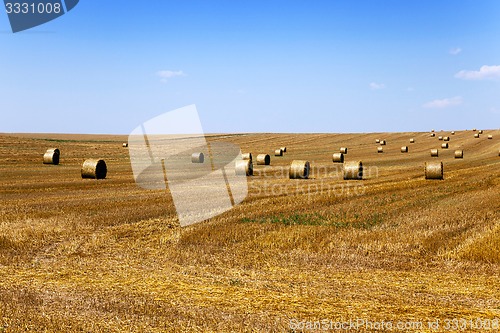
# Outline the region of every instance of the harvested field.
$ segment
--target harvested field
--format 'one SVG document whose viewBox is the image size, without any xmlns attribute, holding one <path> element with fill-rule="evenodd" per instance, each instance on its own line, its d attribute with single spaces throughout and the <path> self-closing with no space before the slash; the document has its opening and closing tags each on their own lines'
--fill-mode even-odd
<svg viewBox="0 0 500 333">
<path fill-rule="evenodd" d="M 0 332 L 36 331 L 65 332 L 290 332 L 290 320 L 320 320 L 345 321 L 363 318 L 372 321 L 426 321 L 459 318 L 488 320 L 500 317 L 500 141 L 474 137 L 472 131 L 455 131 L 450 147 L 438 153 L 445 166 L 445 180 L 425 181 L 423 171 L 424 162 L 434 160 L 428 153 L 438 142 L 426 132 L 355 134 L 263 134 L 209 135 L 208 141 L 229 141 L 239 145 L 244 152 L 273 152 L 275 141 L 287 146 L 289 152 L 273 160 L 271 166 L 254 165 L 253 176 L 248 178 L 249 194 L 242 204 L 208 221 L 180 229 L 177 225 L 175 208 L 168 190 L 143 190 L 134 183 L 128 152 L 120 145 L 128 139 L 124 136 L 58 135 L 42 134 L 0 134 Z M 350 147 L 345 161 L 363 161 L 363 181 L 343 181 L 341 164 L 332 163 L 332 147 Z M 81 179 L 81 163 L 88 156 L 102 156 L 106 159 L 107 177 L 101 180 Z M 289 179 L 287 171 L 292 160 L 305 160 L 311 163 L 310 179 Z M 57 146 L 65 155 L 57 167 L 41 164 L 41 157 L 48 147 Z M 381 137 L 387 140 L 383 155 L 374 152 L 374 141 Z M 415 138 L 409 153 L 401 155 L 400 148 Z M 455 150 L 465 150 L 467 159 L 455 159 Z M 495 137 L 500 136 L 500 130 L 484 130 Z M 433 332 L 427 328 L 407 331 Z M 355 332 L 373 331 L 362 327 Z"/>
</svg>

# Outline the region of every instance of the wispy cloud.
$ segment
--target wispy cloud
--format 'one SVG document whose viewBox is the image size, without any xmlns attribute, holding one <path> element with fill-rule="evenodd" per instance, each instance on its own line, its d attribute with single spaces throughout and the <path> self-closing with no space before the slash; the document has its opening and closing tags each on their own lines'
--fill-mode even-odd
<svg viewBox="0 0 500 333">
<path fill-rule="evenodd" d="M 161 70 L 163 71 L 159 71 L 155 74 L 160 77 L 162 82 L 167 82 L 167 80 L 174 77 L 185 76 L 187 75 L 181 70 L 177 71 L 165 70 Z"/>
<path fill-rule="evenodd" d="M 369 85 L 370 89 L 375 90 L 379 90 L 384 89 L 386 88 L 385 84 L 381 83 L 371 82 Z"/>
<path fill-rule="evenodd" d="M 496 79 L 500 79 L 500 65 L 492 66 L 484 65 L 477 71 L 472 71 L 462 70 L 455 74 L 455 78 L 463 79 L 468 80 L 473 80 Z"/>
<path fill-rule="evenodd" d="M 462 51 L 462 49 L 458 47 L 457 48 L 453 48 L 449 50 L 449 53 L 452 55 L 457 55 L 461 53 Z"/>
<path fill-rule="evenodd" d="M 462 104 L 464 102 L 463 101 L 462 97 L 458 96 L 450 98 L 440 99 L 439 99 L 428 102 L 424 104 L 423 105 L 424 108 L 435 109 L 441 109 Z"/>
</svg>

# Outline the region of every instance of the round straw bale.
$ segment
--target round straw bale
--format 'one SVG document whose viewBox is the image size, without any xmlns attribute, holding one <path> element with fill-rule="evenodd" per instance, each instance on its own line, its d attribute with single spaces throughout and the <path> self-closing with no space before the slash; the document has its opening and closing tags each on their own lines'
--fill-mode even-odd
<svg viewBox="0 0 500 333">
<path fill-rule="evenodd" d="M 450 141 L 450 137 L 446 136 L 444 138 L 443 136 L 443 141 Z"/>
<path fill-rule="evenodd" d="M 344 163 L 343 174 L 344 181 L 345 180 L 361 180 L 363 177 L 363 166 L 361 161 L 350 161 Z"/>
<path fill-rule="evenodd" d="M 248 160 L 252 161 L 252 154 L 250 153 L 243 153 L 242 156 L 242 160 Z"/>
<path fill-rule="evenodd" d="M 380 145 L 386 145 L 386 141 L 385 140 L 381 140 L 380 143 Z"/>
<path fill-rule="evenodd" d="M 333 153 L 332 160 L 335 163 L 343 163 L 344 161 L 344 154 L 342 153 Z"/>
<path fill-rule="evenodd" d="M 407 153 L 408 151 L 408 146 L 402 146 L 401 149 L 401 153 Z"/>
<path fill-rule="evenodd" d="M 283 156 L 283 151 L 280 147 L 279 149 L 276 149 L 275 152 L 275 156 Z"/>
<path fill-rule="evenodd" d="M 128 143 L 124 143 L 123 142 L 122 147 L 128 147 Z"/>
<path fill-rule="evenodd" d="M 236 161 L 235 166 L 235 174 L 237 175 L 252 176 L 253 174 L 253 165 L 252 161 L 247 159 L 248 160 L 242 160 Z"/>
<path fill-rule="evenodd" d="M 439 140 L 443 140 L 443 136 L 439 136 L 438 139 Z"/>
<path fill-rule="evenodd" d="M 431 133 L 430 137 L 431 135 L 431 137 L 435 137 L 435 133 Z"/>
<path fill-rule="evenodd" d="M 483 134 L 483 130 L 479 130 L 478 132 L 479 134 Z"/>
<path fill-rule="evenodd" d="M 376 143 L 380 143 L 380 139 L 376 139 L 375 141 Z"/>
<path fill-rule="evenodd" d="M 461 158 L 463 158 L 463 150 L 456 150 L 454 153 L 454 155 L 456 159 Z"/>
<path fill-rule="evenodd" d="M 287 149 L 286 147 L 281 147 L 280 149 L 284 152 L 282 153 L 286 153 Z"/>
<path fill-rule="evenodd" d="M 289 178 L 292 179 L 306 179 L 309 177 L 310 169 L 310 164 L 308 161 L 300 160 L 293 160 L 291 164 L 289 170 Z"/>
<path fill-rule="evenodd" d="M 410 143 L 415 143 L 415 142 L 414 138 L 411 138 L 410 141 Z"/>
<path fill-rule="evenodd" d="M 493 136 L 492 135 L 488 135 L 488 139 L 493 139 Z"/>
<path fill-rule="evenodd" d="M 451 135 L 455 135 L 455 131 L 451 131 Z"/>
<path fill-rule="evenodd" d="M 201 152 L 197 153 L 193 153 L 191 156 L 191 159 L 192 163 L 204 163 L 204 154 Z"/>
<path fill-rule="evenodd" d="M 383 153 L 383 147 L 378 147 L 377 150 L 378 153 Z"/>
<path fill-rule="evenodd" d="M 479 133 L 475 133 L 477 134 L 474 134 L 474 138 L 479 138 L 480 137 Z"/>
<path fill-rule="evenodd" d="M 449 146 L 448 143 L 443 143 L 441 146 L 442 149 L 448 149 Z"/>
<path fill-rule="evenodd" d="M 345 147 L 341 147 L 340 149 L 340 153 L 345 154 L 347 154 L 348 150 L 349 149 Z"/>
<path fill-rule="evenodd" d="M 472 131 L 477 131 L 477 129 L 475 128 L 473 128 Z"/>
<path fill-rule="evenodd" d="M 59 164 L 60 154 L 60 150 L 57 148 L 50 148 L 49 150 L 48 148 L 43 157 L 43 164 L 50 164 L 57 165 Z"/>
<path fill-rule="evenodd" d="M 261 154 L 257 155 L 257 165 L 270 165 L 270 156 L 267 154 Z"/>
<path fill-rule="evenodd" d="M 431 132 L 435 132 L 435 130 L 433 129 L 431 129 Z"/>
<path fill-rule="evenodd" d="M 107 172 L 107 167 L 105 161 L 101 159 L 88 159 L 84 161 L 84 162 L 81 169 L 81 174 L 82 178 L 101 179 L 102 179 L 106 178 Z"/>
<path fill-rule="evenodd" d="M 438 157 L 438 149 L 431 149 L 431 157 Z"/>
<path fill-rule="evenodd" d="M 500 157 L 500 150 L 499 148 L 498 154 Z"/>
<path fill-rule="evenodd" d="M 426 162 L 425 165 L 425 179 L 443 179 L 443 163 L 441 162 Z"/>
</svg>

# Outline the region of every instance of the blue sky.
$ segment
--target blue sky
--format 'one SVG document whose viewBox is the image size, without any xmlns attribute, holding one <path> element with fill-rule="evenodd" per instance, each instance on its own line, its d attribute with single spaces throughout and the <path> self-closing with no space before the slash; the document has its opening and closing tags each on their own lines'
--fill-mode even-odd
<svg viewBox="0 0 500 333">
<path fill-rule="evenodd" d="M 1 113 L 0 132 L 43 132 L 127 134 L 138 125 L 157 115 L 190 104 L 196 104 L 205 132 L 345 132 L 424 131 L 432 129 L 500 128 L 500 1 L 370 0 L 360 1 L 175 1 L 121 2 L 81 0 L 77 7 L 58 19 L 24 32 L 12 34 L 6 13 L 0 13 L 0 107 Z"/>
</svg>

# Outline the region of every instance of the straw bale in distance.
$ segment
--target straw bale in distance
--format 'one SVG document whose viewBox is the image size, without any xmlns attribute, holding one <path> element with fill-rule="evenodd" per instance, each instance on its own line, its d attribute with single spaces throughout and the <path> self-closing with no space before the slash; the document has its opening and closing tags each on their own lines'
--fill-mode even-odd
<svg viewBox="0 0 500 333">
<path fill-rule="evenodd" d="M 285 147 L 281 147 L 280 149 L 284 152 L 282 153 L 286 153 L 287 152 L 287 148 Z"/>
<path fill-rule="evenodd" d="M 84 161 L 84 162 L 81 169 L 81 174 L 82 178 L 101 179 L 102 179 L 106 178 L 107 172 L 107 167 L 105 161 L 101 159 L 88 159 Z"/>
<path fill-rule="evenodd" d="M 408 151 L 408 146 L 402 146 L 401 149 L 401 153 L 407 153 Z"/>
<path fill-rule="evenodd" d="M 252 161 L 252 154 L 250 153 L 243 153 L 242 156 L 242 160 L 248 160 Z"/>
<path fill-rule="evenodd" d="M 456 159 L 463 158 L 463 154 L 464 156 L 463 150 L 456 150 L 454 154 L 454 155 Z"/>
<path fill-rule="evenodd" d="M 411 138 L 410 141 L 410 143 L 415 143 L 415 142 L 414 138 Z"/>
<path fill-rule="evenodd" d="M 335 163 L 343 163 L 344 161 L 344 154 L 342 153 L 333 153 L 332 160 Z"/>
<path fill-rule="evenodd" d="M 446 136 L 444 138 L 443 136 L 443 141 L 450 141 L 450 137 Z"/>
<path fill-rule="evenodd" d="M 302 160 L 293 160 L 291 164 L 289 170 L 289 178 L 292 179 L 306 179 L 309 177 L 310 169 L 310 164 L 308 161 Z"/>
<path fill-rule="evenodd" d="M 449 146 L 448 143 L 442 143 L 441 148 L 444 149 L 448 149 Z"/>
<path fill-rule="evenodd" d="M 378 147 L 377 150 L 378 153 L 383 153 L 383 147 Z"/>
<path fill-rule="evenodd" d="M 380 143 L 380 139 L 376 139 L 375 141 L 376 143 Z"/>
<path fill-rule="evenodd" d="M 435 133 L 431 133 L 430 137 L 431 135 L 431 137 L 435 137 Z"/>
<path fill-rule="evenodd" d="M 235 166 L 235 175 L 252 176 L 253 174 L 253 165 L 252 161 L 247 159 L 248 160 L 242 160 L 236 161 Z"/>
<path fill-rule="evenodd" d="M 483 134 L 483 130 L 479 130 L 478 132 L 479 134 Z"/>
<path fill-rule="evenodd" d="M 59 164 L 60 156 L 60 150 L 57 148 L 50 148 L 49 150 L 48 148 L 43 157 L 43 164 L 50 164 L 57 165 Z"/>
<path fill-rule="evenodd" d="M 443 140 L 443 136 L 439 136 L 438 139 L 439 140 Z"/>
<path fill-rule="evenodd" d="M 197 153 L 193 153 L 191 156 L 191 159 L 192 163 L 204 163 L 204 154 L 201 152 Z"/>
<path fill-rule="evenodd" d="M 451 131 L 451 135 L 455 135 L 455 131 Z"/>
<path fill-rule="evenodd" d="M 123 143 L 122 146 L 123 147 L 125 148 L 128 147 L 128 143 Z"/>
<path fill-rule="evenodd" d="M 347 154 L 348 150 L 349 149 L 345 147 L 341 147 L 340 149 L 340 153 L 345 154 Z"/>
<path fill-rule="evenodd" d="M 488 139 L 493 139 L 493 136 L 492 135 L 488 135 Z"/>
<path fill-rule="evenodd" d="M 380 145 L 386 145 L 386 140 L 381 140 L 380 143 Z"/>
<path fill-rule="evenodd" d="M 438 157 L 438 149 L 431 149 L 431 153 L 430 151 L 431 157 Z"/>
<path fill-rule="evenodd" d="M 343 174 L 344 181 L 345 180 L 361 180 L 363 177 L 363 166 L 361 161 L 350 161 L 344 163 Z"/>
<path fill-rule="evenodd" d="M 257 157 L 257 165 L 270 165 L 270 156 L 267 154 L 259 154 Z"/>
<path fill-rule="evenodd" d="M 479 138 L 480 136 L 480 134 L 479 133 L 475 133 L 474 136 L 474 138 Z"/>
<path fill-rule="evenodd" d="M 443 179 L 443 163 L 441 162 L 426 162 L 424 172 L 425 170 L 425 179 Z"/>
<path fill-rule="evenodd" d="M 276 149 L 275 152 L 275 156 L 283 156 L 283 151 L 280 147 L 279 149 Z"/>
</svg>

